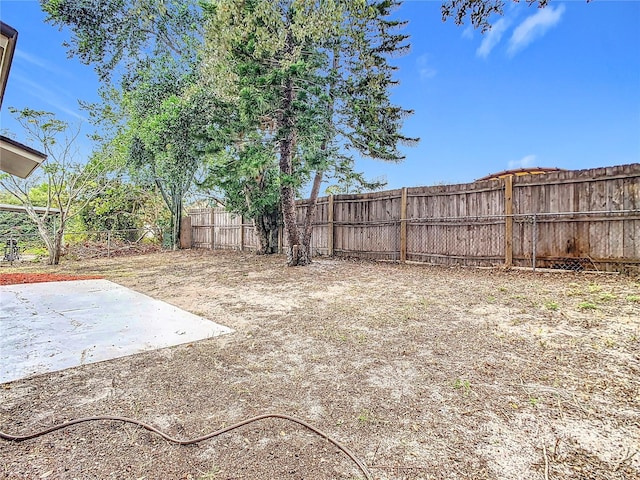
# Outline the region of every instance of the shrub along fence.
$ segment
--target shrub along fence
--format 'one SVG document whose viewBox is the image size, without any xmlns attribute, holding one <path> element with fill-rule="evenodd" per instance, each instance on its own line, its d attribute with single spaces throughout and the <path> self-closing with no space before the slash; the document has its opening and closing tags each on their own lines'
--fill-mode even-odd
<svg viewBox="0 0 640 480">
<path fill-rule="evenodd" d="M 320 198 L 312 238 L 312 248 L 315 255 L 362 258 L 404 262 L 408 261 L 448 265 L 490 266 L 495 265 L 579 270 L 640 271 L 640 163 L 620 166 L 576 171 L 561 171 L 532 175 L 512 175 L 467 184 L 410 188 L 356 195 L 339 195 Z M 253 250 L 256 241 L 251 223 L 220 208 L 189 211 L 191 245 L 198 248 Z M 302 221 L 307 208 L 304 200 L 298 203 L 298 216 Z"/>
</svg>

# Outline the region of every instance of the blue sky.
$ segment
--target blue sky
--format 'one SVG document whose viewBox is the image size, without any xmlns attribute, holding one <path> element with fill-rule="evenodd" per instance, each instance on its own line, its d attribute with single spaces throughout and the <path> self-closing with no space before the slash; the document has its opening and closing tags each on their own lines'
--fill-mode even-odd
<svg viewBox="0 0 640 480">
<path fill-rule="evenodd" d="M 394 101 L 416 112 L 405 123 L 405 134 L 422 138 L 418 147 L 404 149 L 408 159 L 398 165 L 365 160 L 357 165 L 371 177 L 385 177 L 390 188 L 447 183 L 464 183 L 504 169 L 537 166 L 578 169 L 640 162 L 640 1 L 574 1 L 553 2 L 545 9 L 530 8 L 525 3 L 507 5 L 504 16 L 495 18 L 493 31 L 484 35 L 466 26 L 458 27 L 451 21 L 442 24 L 438 1 L 407 1 L 397 13 L 397 17 L 410 20 L 406 32 L 411 35 L 412 50 L 409 54 L 394 60 L 399 67 L 397 75 L 401 83 L 393 92 Z M 44 16 L 36 0 L 0 0 L 0 18 L 19 31 L 18 44 L 0 116 L 1 128 L 11 130 L 20 141 L 25 139 L 8 111 L 8 106 L 23 107 L 53 111 L 62 119 L 74 123 L 84 119 L 76 100 L 96 101 L 99 84 L 92 68 L 68 58 L 62 44 L 70 35 L 44 23 Z M 87 139 L 82 150 L 91 151 Z"/>
</svg>

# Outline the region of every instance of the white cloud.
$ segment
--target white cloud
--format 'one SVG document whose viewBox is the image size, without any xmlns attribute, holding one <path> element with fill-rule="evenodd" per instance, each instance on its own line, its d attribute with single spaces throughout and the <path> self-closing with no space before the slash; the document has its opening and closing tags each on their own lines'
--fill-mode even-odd
<svg viewBox="0 0 640 480">
<path fill-rule="evenodd" d="M 534 14 L 528 17 L 519 25 L 515 29 L 509 41 L 508 54 L 513 55 L 527 46 L 537 38 L 541 37 L 551 28 L 558 24 L 565 10 L 565 6 L 561 5 L 556 8 L 548 7 L 540 9 Z"/>
<path fill-rule="evenodd" d="M 508 162 L 508 169 L 529 168 L 535 166 L 536 155 L 528 155 L 518 160 Z"/>
<path fill-rule="evenodd" d="M 437 70 L 430 66 L 430 60 L 429 62 L 431 56 L 428 54 L 424 54 L 417 57 L 416 63 L 418 70 L 420 78 L 424 80 L 432 78 L 437 74 Z"/>
<path fill-rule="evenodd" d="M 470 24 L 464 28 L 464 29 L 462 33 L 462 37 L 466 39 L 472 39 L 474 35 L 474 29 L 472 25 Z"/>
<path fill-rule="evenodd" d="M 503 17 L 494 23 L 489 31 L 484 35 L 480 47 L 476 50 L 476 55 L 482 58 L 486 58 L 494 47 L 499 43 L 504 33 L 510 25 L 510 20 Z"/>
</svg>

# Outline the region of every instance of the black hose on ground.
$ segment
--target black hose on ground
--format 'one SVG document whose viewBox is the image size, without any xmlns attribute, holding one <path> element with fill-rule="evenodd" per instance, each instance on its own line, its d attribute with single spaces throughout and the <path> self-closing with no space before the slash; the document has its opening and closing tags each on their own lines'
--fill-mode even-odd
<svg viewBox="0 0 640 480">
<path fill-rule="evenodd" d="M 115 421 L 132 424 L 139 426 L 158 435 L 169 442 L 180 445 L 188 445 L 195 444 L 234 430 L 251 423 L 270 418 L 276 418 L 286 420 L 302 426 L 322 437 L 334 445 L 352 460 L 356 464 L 367 480 L 373 480 L 372 476 L 363 462 L 359 459 L 345 446 L 325 433 L 302 420 L 283 414 L 274 413 L 256 416 L 210 433 L 203 436 L 192 439 L 182 440 L 171 437 L 153 426 L 137 420 L 124 417 L 112 416 L 107 415 L 103 416 L 85 417 L 73 420 L 63 423 L 32 433 L 24 435 L 11 435 L 0 431 L 0 439 L 8 441 L 20 442 L 36 438 L 80 423 L 96 421 Z"/>
</svg>

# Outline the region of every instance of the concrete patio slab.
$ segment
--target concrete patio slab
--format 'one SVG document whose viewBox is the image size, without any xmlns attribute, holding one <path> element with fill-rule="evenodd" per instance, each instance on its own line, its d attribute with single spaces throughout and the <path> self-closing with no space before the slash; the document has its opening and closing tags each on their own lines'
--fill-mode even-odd
<svg viewBox="0 0 640 480">
<path fill-rule="evenodd" d="M 0 286 L 0 384 L 34 375 L 62 370 L 68 368 L 204 339 L 232 332 L 231 329 L 166 303 L 105 280 L 82 280 Z"/>
</svg>

